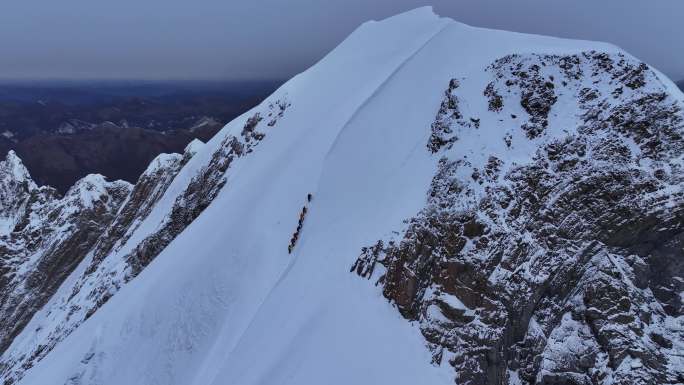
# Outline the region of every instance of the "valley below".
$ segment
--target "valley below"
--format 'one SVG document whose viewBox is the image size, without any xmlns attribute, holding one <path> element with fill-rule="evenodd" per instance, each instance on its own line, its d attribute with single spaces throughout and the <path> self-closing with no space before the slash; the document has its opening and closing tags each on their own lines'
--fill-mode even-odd
<svg viewBox="0 0 684 385">
<path fill-rule="evenodd" d="M 226 123 L 255 105 L 278 86 L 276 81 L 205 82 L 97 81 L 0 81 L 0 155 L 4 156 L 9 150 L 14 150 L 26 164 L 36 182 L 52 186 L 64 192 L 79 179 L 90 173 L 99 173 L 111 178 L 135 182 L 151 161 L 160 153 L 180 152 L 193 139 L 207 141 Z"/>
</svg>

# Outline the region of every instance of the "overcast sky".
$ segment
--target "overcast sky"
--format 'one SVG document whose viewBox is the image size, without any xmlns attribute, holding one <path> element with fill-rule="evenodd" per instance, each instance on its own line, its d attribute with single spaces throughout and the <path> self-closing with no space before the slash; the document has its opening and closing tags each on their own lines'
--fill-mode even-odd
<svg viewBox="0 0 684 385">
<path fill-rule="evenodd" d="M 80 0 L 0 0 L 0 78 L 125 78 L 170 79 L 183 78 L 220 79 L 287 78 L 305 69 L 323 56 L 363 21 L 382 18 L 423 5 L 432 5 L 439 14 L 476 26 L 611 42 L 652 64 L 676 80 L 684 79 L 684 0 L 436 0 L 432 1 L 408 0 Z"/>
</svg>

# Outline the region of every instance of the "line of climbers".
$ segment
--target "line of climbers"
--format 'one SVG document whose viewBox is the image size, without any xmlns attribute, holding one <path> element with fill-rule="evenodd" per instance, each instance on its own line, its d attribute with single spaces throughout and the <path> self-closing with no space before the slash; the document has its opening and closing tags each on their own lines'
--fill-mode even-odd
<svg viewBox="0 0 684 385">
<path fill-rule="evenodd" d="M 297 228 L 290 241 L 288 248 L 288 253 L 290 254 L 294 248 L 298 239 L 301 230 L 303 226 L 303 222 L 308 209 L 306 205 L 304 205 L 300 214 Z M 307 202 L 311 202 L 312 196 L 310 192 L 307 196 Z"/>
</svg>

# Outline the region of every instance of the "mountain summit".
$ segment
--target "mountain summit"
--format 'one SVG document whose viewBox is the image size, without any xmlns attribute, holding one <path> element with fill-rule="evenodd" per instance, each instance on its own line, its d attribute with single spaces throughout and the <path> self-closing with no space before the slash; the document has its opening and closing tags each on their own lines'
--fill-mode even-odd
<svg viewBox="0 0 684 385">
<path fill-rule="evenodd" d="M 85 231 L 67 266 L 49 250 L 3 258 L 2 315 L 20 314 L 14 332 L 1 334 L 0 377 L 8 384 L 280 384 L 659 384 L 684 382 L 684 322 L 683 205 L 684 95 L 659 72 L 612 45 L 474 28 L 434 14 L 430 8 L 420 8 L 382 21 L 365 23 L 316 65 L 287 82 L 261 104 L 228 124 L 208 143 L 194 143 L 182 154 L 160 154 L 133 187 L 93 177 L 89 211 L 65 209 L 50 216 L 30 216 L 33 233 L 16 226 L 0 243 L 32 242 L 49 228 Z M 29 291 L 12 288 L 37 287 L 36 282 L 55 290 Z M 60 213 L 87 213 L 88 222 Z M 41 265 L 60 274 L 36 273 Z"/>
</svg>

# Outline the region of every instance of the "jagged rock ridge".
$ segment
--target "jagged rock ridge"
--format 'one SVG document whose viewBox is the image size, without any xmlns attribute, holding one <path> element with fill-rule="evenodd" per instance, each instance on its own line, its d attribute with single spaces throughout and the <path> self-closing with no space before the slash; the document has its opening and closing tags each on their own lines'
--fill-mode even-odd
<svg viewBox="0 0 684 385">
<path fill-rule="evenodd" d="M 92 222 L 97 222 L 101 225 L 96 228 L 82 226 L 80 218 L 74 226 L 82 234 L 87 234 L 89 242 L 80 245 L 78 250 L 73 249 L 73 243 L 56 244 L 68 251 L 74 251 L 73 260 L 61 275 L 45 279 L 50 285 L 49 290 L 41 289 L 40 295 L 41 301 L 34 305 L 3 341 L 5 349 L 36 311 L 42 307 L 77 264 L 87 256 L 86 267 L 50 310 L 50 322 L 36 329 L 40 343 L 31 346 L 19 356 L 7 354 L 0 361 L 0 372 L 9 382 L 20 379 L 24 371 L 49 353 L 51 349 L 90 316 L 124 285 L 138 274 L 186 227 L 208 206 L 225 183 L 224 175 L 233 161 L 252 152 L 265 135 L 261 127 L 270 128 L 276 125 L 289 105 L 286 100 L 277 100 L 263 112 L 256 112 L 247 121 L 239 137 L 231 136 L 225 138 L 207 166 L 200 169 L 181 193 L 176 196 L 169 212 L 151 233 L 142 239 L 131 239 L 139 228 L 150 215 L 155 205 L 164 194 L 180 170 L 205 145 L 197 139 L 186 147 L 184 154 L 162 154 L 153 160 L 134 186 L 128 186 L 126 182 L 115 182 L 127 186 L 107 212 L 99 212 L 87 217 Z M 46 250 L 42 264 L 60 268 L 65 261 L 55 260 L 54 250 Z M 14 301 L 15 295 L 10 294 L 3 302 L 8 309 L 16 308 Z M 34 221 L 39 229 L 46 224 L 40 221 Z M 77 189 L 84 182 L 79 182 L 70 192 Z M 34 300 L 32 295 L 23 294 L 30 301 Z M 262 113 L 269 119 L 263 122 Z M 18 175 L 29 175 L 24 171 Z"/>
<path fill-rule="evenodd" d="M 0 350 L 5 350 L 12 340 L 28 322 L 35 312 L 43 306 L 66 278 L 83 259 L 100 234 L 112 220 L 132 187 L 125 181 L 108 182 L 100 175 L 90 175 L 77 182 L 64 196 L 60 196 L 50 187 L 37 187 L 17 156 L 11 151 L 4 161 L 0 162 L 0 183 L 2 187 L 2 210 L 4 219 L 8 225 L 0 235 L 0 336 Z"/>
</svg>

